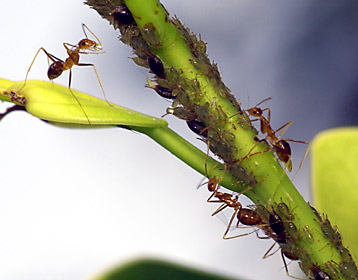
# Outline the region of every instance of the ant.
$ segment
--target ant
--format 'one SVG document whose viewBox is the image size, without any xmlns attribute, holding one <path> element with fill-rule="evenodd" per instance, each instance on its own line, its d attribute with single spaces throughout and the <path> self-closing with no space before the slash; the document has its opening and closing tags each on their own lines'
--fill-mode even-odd
<svg viewBox="0 0 358 280">
<path fill-rule="evenodd" d="M 253 117 L 257 117 L 258 118 L 251 121 L 260 120 L 260 130 L 262 134 L 267 134 L 265 138 L 259 141 L 264 141 L 268 140 L 270 144 L 280 160 L 285 164 L 289 172 L 292 172 L 291 148 L 288 142 L 292 142 L 297 143 L 306 144 L 307 148 L 297 171 L 293 178 L 294 179 L 302 166 L 303 162 L 307 155 L 309 149 L 310 143 L 305 141 L 301 141 L 292 139 L 281 138 L 282 135 L 292 123 L 292 120 L 286 123 L 276 130 L 273 130 L 270 123 L 271 109 L 269 108 L 262 109 L 257 106 L 268 100 L 272 97 L 268 97 L 260 102 L 255 106 L 247 110 L 248 114 Z M 262 115 L 266 110 L 268 113 L 266 118 Z M 269 149 L 249 155 L 250 156 L 259 153 L 265 152 Z M 281 131 L 280 135 L 276 136 L 279 131 Z"/>
<path fill-rule="evenodd" d="M 224 231 L 223 239 L 231 239 L 247 235 L 251 233 L 246 233 L 234 236 L 226 237 L 229 231 L 235 217 L 236 216 L 238 221 L 236 226 L 239 227 L 239 223 L 249 226 L 256 226 L 261 224 L 262 220 L 258 213 L 251 209 L 246 208 L 242 208 L 242 204 L 238 200 L 238 195 L 234 196 L 230 194 L 226 193 L 219 192 L 218 189 L 221 184 L 217 182 L 217 178 L 215 177 L 210 178 L 208 182 L 208 190 L 213 194 L 208 198 L 207 202 L 220 202 L 223 204 L 219 208 L 212 213 L 212 217 L 213 216 L 225 209 L 227 207 L 231 207 L 235 210 L 231 217 L 229 223 L 225 232 Z M 219 200 L 211 200 L 212 196 Z"/>
<path fill-rule="evenodd" d="M 102 84 L 97 71 L 95 65 L 90 63 L 79 63 L 80 54 L 98 54 L 102 49 L 102 45 L 100 41 L 96 35 L 82 22 L 82 29 L 86 38 L 81 40 L 75 45 L 68 43 L 64 42 L 63 45 L 67 52 L 68 56 L 64 61 L 60 59 L 48 52 L 42 47 L 38 50 L 33 59 L 28 70 L 26 75 L 24 84 L 20 90 L 20 91 L 25 87 L 28 77 L 30 71 L 40 51 L 42 50 L 52 62 L 48 69 L 47 75 L 50 80 L 55 79 L 61 75 L 63 71 L 69 70 L 69 82 L 68 87 L 70 92 L 77 102 L 86 117 L 89 124 L 91 124 L 87 114 L 86 113 L 80 102 L 71 89 L 72 73 L 72 68 L 74 65 L 81 66 L 91 66 L 94 70 L 103 93 L 105 99 L 108 104 L 111 105 L 108 101 L 105 94 Z M 86 30 L 95 37 L 96 41 L 88 39 L 86 32 Z"/>
</svg>

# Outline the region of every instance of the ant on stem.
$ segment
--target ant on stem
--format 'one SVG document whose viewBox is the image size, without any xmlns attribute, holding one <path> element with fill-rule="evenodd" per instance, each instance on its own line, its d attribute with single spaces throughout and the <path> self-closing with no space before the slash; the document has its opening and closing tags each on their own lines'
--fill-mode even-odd
<svg viewBox="0 0 358 280">
<path fill-rule="evenodd" d="M 82 22 L 82 27 L 84 34 L 86 38 L 81 40 L 75 45 L 68 43 L 64 42 L 63 45 L 67 52 L 68 56 L 64 61 L 60 59 L 48 52 L 42 47 L 38 50 L 33 59 L 28 70 L 26 75 L 24 84 L 21 88 L 20 91 L 25 87 L 28 77 L 30 71 L 41 49 L 52 62 L 48 69 L 47 75 L 50 80 L 55 79 L 61 75 L 63 71 L 69 70 L 69 82 L 68 87 L 70 92 L 77 102 L 87 119 L 89 124 L 91 124 L 87 114 L 78 99 L 72 91 L 71 87 L 72 75 L 72 68 L 74 65 L 79 66 L 89 66 L 93 67 L 104 96 L 106 102 L 111 106 L 107 99 L 100 79 L 98 73 L 94 64 L 88 63 L 79 63 L 80 54 L 98 54 L 102 49 L 102 45 L 98 37 Z M 86 30 L 93 35 L 96 41 L 88 39 L 86 32 Z"/>
<path fill-rule="evenodd" d="M 231 217 L 226 230 L 223 235 L 223 239 L 232 239 L 238 237 L 245 236 L 250 234 L 253 232 L 238 235 L 226 237 L 230 229 L 234 219 L 237 217 L 237 226 L 238 228 L 240 223 L 250 227 L 255 226 L 261 224 L 262 220 L 258 213 L 251 209 L 243 208 L 241 203 L 238 200 L 239 194 L 234 196 L 231 194 L 218 191 L 220 184 L 220 179 L 218 183 L 216 176 L 210 178 L 208 182 L 208 190 L 213 194 L 208 198 L 207 202 L 216 203 L 222 203 L 222 205 L 212 213 L 212 217 L 217 214 L 226 208 L 230 207 L 234 209 L 234 212 Z M 217 200 L 212 200 L 213 197 L 217 198 Z"/>
<path fill-rule="evenodd" d="M 247 110 L 246 110 L 250 116 L 258 118 L 250 121 L 260 120 L 260 130 L 262 134 L 266 134 L 266 137 L 259 141 L 268 141 L 277 155 L 280 160 L 284 163 L 289 172 L 292 172 L 291 148 L 288 142 L 292 142 L 297 143 L 306 144 L 307 146 L 305 153 L 295 174 L 293 178 L 294 179 L 301 168 L 304 160 L 307 156 L 310 144 L 309 142 L 291 139 L 283 138 L 281 139 L 282 134 L 285 132 L 292 123 L 292 120 L 286 123 L 276 130 L 273 130 L 270 123 L 271 109 L 269 108 L 262 109 L 258 106 L 272 97 L 268 97 L 260 102 L 255 106 Z M 247 155 L 245 158 L 252 156 L 256 154 L 261 153 L 268 151 L 268 147 L 266 150 Z M 267 118 L 265 118 L 263 114 L 267 110 Z M 275 134 L 281 131 L 281 132 L 278 136 Z"/>
</svg>

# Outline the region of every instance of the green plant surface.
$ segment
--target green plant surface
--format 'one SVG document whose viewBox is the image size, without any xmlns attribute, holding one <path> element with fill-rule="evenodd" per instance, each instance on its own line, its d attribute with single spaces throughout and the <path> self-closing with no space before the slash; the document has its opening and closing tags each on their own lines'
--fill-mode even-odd
<svg viewBox="0 0 358 280">
<path fill-rule="evenodd" d="M 312 188 L 314 203 L 321 211 L 329 216 L 332 224 L 337 225 L 345 243 L 347 245 L 356 261 L 358 256 L 358 244 L 357 240 L 358 220 L 358 174 L 357 170 L 358 164 L 358 127 L 345 127 L 332 129 L 322 132 L 315 137 L 312 146 Z"/>
<path fill-rule="evenodd" d="M 176 67 L 190 83 L 196 78 L 200 82 L 202 91 L 208 99 L 203 98 L 202 103 L 194 106 L 210 105 L 210 119 L 220 120 L 213 124 L 207 124 L 211 129 L 215 126 L 229 132 L 226 136 L 234 139 L 230 144 L 235 152 L 231 155 L 236 159 L 246 155 L 255 146 L 252 151 L 262 151 L 266 148 L 265 144 L 258 144 L 254 139 L 256 132 L 250 125 L 245 114 L 233 116 L 238 113 L 238 109 L 234 103 L 226 100 L 226 94 L 217 90 L 217 85 L 212 85 L 207 77 L 187 61 L 192 58 L 191 51 L 186 48 L 177 32 L 171 27 L 170 23 L 165 24 L 174 32 L 167 31 L 162 25 L 163 17 L 165 22 L 165 13 L 159 8 L 158 14 L 158 3 L 151 1 L 145 2 L 145 7 L 143 11 L 143 1 L 128 1 L 128 5 L 133 9 L 139 26 L 144 26 L 148 23 L 153 23 L 161 31 L 158 35 L 164 47 L 169 42 L 166 49 L 159 48 L 152 51 L 162 59 L 166 67 Z M 245 168 L 240 181 L 226 183 L 227 172 L 224 177 L 223 185 L 232 190 L 237 191 L 243 190 L 244 181 L 248 182 L 253 178 L 257 183 L 253 189 L 246 194 L 257 203 L 265 204 L 268 209 L 272 209 L 274 204 L 282 201 L 286 203 L 295 216 L 295 224 L 300 229 L 304 226 L 309 226 L 313 232 L 317 234 L 318 243 L 302 242 L 298 246 L 303 253 L 309 253 L 314 263 L 321 264 L 329 259 L 339 262 L 340 256 L 336 249 L 326 240 L 321 237 L 319 224 L 315 215 L 300 196 L 274 156 L 270 151 L 250 158 L 238 163 L 239 166 Z M 163 122 L 147 119 L 148 123 L 144 124 L 140 118 L 130 128 L 135 129 L 134 125 L 138 125 L 137 130 L 147 134 L 169 150 L 171 149 L 170 141 L 174 139 L 179 140 L 166 126 Z M 63 87 L 60 91 L 68 95 L 68 108 L 62 107 L 53 117 L 49 118 L 50 121 L 65 124 L 81 124 L 87 128 L 87 120 L 66 87 Z M 115 117 L 108 121 L 106 115 L 114 116 L 105 103 L 94 109 L 97 105 L 83 96 L 81 103 L 85 109 L 88 105 L 91 122 L 93 116 L 96 121 L 92 123 L 92 127 L 103 125 L 131 125 L 122 120 L 117 122 Z M 28 104 L 29 111 L 41 118 L 46 119 L 45 115 L 51 115 L 53 110 L 46 109 L 48 99 L 52 98 L 51 90 L 48 85 L 42 94 L 44 102 L 40 103 L 38 107 L 33 107 Z M 207 155 L 201 153 L 201 159 L 194 163 L 194 159 L 190 159 L 190 152 L 184 151 L 182 159 L 205 175 L 204 162 Z M 60 108 L 62 101 L 56 98 L 56 104 L 52 108 Z M 206 175 L 211 176 L 220 174 L 215 170 Z M 96 114 L 97 108 L 102 115 Z M 153 128 L 148 128 L 149 124 L 153 124 Z M 212 165 L 209 158 L 209 170 Z M 3 99 L 9 101 L 8 95 Z M 233 125 L 237 125 L 237 129 L 233 129 Z M 176 39 L 171 41 L 173 34 Z M 180 152 L 176 154 L 180 158 Z M 151 17 L 155 14 L 157 18 Z M 93 104 L 93 111 L 90 110 Z"/>
<path fill-rule="evenodd" d="M 76 90 L 72 90 L 86 111 L 91 122 L 90 126 L 86 117 L 77 102 L 69 92 L 68 88 L 60 85 L 44 81 L 28 81 L 25 88 L 21 89 L 23 82 L 12 82 L 4 79 L 0 79 L 0 99 L 16 103 L 15 101 L 8 100 L 8 92 L 16 92 L 20 88 L 23 95 L 26 99 L 25 107 L 28 112 L 34 116 L 47 121 L 56 126 L 71 128 L 90 128 L 119 126 L 128 129 L 134 130 L 145 134 L 193 168 L 203 175 L 206 174 L 205 164 L 212 175 L 222 178 L 222 185 L 228 188 L 232 188 L 236 187 L 235 181 L 230 173 L 223 173 L 224 166 L 211 158 L 169 128 L 168 129 L 166 120 L 156 118 L 113 104 L 109 105 L 107 102 Z"/>
<path fill-rule="evenodd" d="M 7 101 L 11 101 L 6 93 L 16 92 L 19 96 L 23 96 L 26 100 L 25 106 L 27 111 L 38 118 L 53 122 L 88 125 L 88 120 L 79 106 L 76 100 L 72 95 L 68 88 L 54 83 L 43 81 L 27 81 L 24 88 L 24 82 L 13 83 L 5 89 L 5 85 L 9 85 L 9 81 L 1 79 L 0 84 L 3 94 L 0 94 L 0 99 Z M 167 122 L 162 119 L 154 118 L 120 106 L 108 103 L 102 100 L 75 90 L 72 91 L 78 99 L 86 113 L 89 117 L 92 125 L 121 125 L 153 127 L 163 127 L 167 126 Z"/>
<path fill-rule="evenodd" d="M 168 87 L 174 90 L 179 88 L 174 106 L 181 104 L 183 108 L 195 114 L 208 130 L 208 139 L 211 149 L 219 155 L 227 165 L 234 176 L 233 167 L 238 166 L 245 168 L 246 173 L 238 177 L 246 185 L 252 185 L 251 189 L 244 193 L 256 204 L 263 204 L 270 212 L 279 203 L 283 202 L 287 205 L 294 217 L 284 221 L 294 224 L 294 239 L 289 240 L 288 248 L 294 248 L 295 253 L 303 263 L 302 267 L 306 274 L 311 274 L 310 269 L 312 264 L 323 267 L 326 262 L 331 261 L 337 264 L 341 262 L 340 246 L 336 246 L 332 241 L 325 238 L 321 230 L 321 225 L 327 220 L 317 221 L 317 216 L 300 195 L 275 157 L 271 148 L 268 152 L 265 143 L 255 141 L 258 132 L 251 126 L 247 116 L 225 85 L 220 80 L 220 75 L 215 64 L 209 62 L 201 41 L 193 38 L 191 33 L 176 19 L 169 20 L 169 16 L 157 0 L 142 1 L 138 0 L 110 1 L 111 5 L 107 6 L 100 0 L 90 0 L 86 3 L 93 7 L 102 16 L 122 32 L 122 41 L 133 47 L 141 66 L 146 64 L 145 60 L 153 54 L 160 58 L 166 71 L 166 79 Z M 125 3 L 134 16 L 137 31 L 121 26 L 112 16 L 113 7 Z M 307 227 L 315 236 L 316 243 L 307 239 L 304 231 Z M 244 185 L 238 188 L 233 191 L 245 191 Z M 250 153 L 256 153 L 256 156 L 246 157 Z M 161 79 L 155 79 L 158 84 L 162 83 Z"/>
<path fill-rule="evenodd" d="M 141 259 L 118 266 L 114 268 L 109 271 L 104 273 L 100 276 L 90 280 L 123 280 L 121 279 L 130 280 L 149 280 L 153 279 L 158 280 L 166 280 L 170 279 L 175 280 L 183 279 L 190 280 L 227 280 L 232 278 L 227 278 L 222 276 L 213 274 L 184 266 L 159 260 L 151 259 Z"/>
</svg>

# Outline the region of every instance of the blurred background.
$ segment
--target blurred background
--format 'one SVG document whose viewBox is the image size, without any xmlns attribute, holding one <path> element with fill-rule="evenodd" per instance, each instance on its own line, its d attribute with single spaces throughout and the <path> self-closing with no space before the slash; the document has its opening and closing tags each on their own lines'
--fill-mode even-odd
<svg viewBox="0 0 358 280">
<path fill-rule="evenodd" d="M 87 279 L 113 265 L 123 263 L 138 257 L 155 257 L 242 279 L 287 279 L 279 252 L 265 261 L 261 258 L 272 244 L 272 240 L 258 240 L 255 235 L 225 241 L 221 238 L 231 214 L 230 210 L 214 217 L 210 215 L 219 205 L 206 203 L 209 193 L 205 187 L 197 189 L 202 177 L 147 137 L 133 132 L 117 129 L 70 130 L 51 126 L 23 112 L 9 114 L 0 123 L 1 146 L 0 213 L 0 279 L 14 280 Z M 200 33 L 207 43 L 209 57 L 218 64 L 225 83 L 247 109 L 269 96 L 273 98 L 265 104 L 271 108 L 272 127 L 277 128 L 291 119 L 293 123 L 283 137 L 309 142 L 320 131 L 330 128 L 358 124 L 358 3 L 354 0 L 337 1 L 236 0 L 220 2 L 213 0 L 189 1 L 162 0 L 165 6 L 172 16 L 177 15 L 193 32 Z M 62 42 L 75 44 L 83 37 L 81 23 L 85 23 L 100 38 L 106 54 L 82 56 L 81 61 L 95 63 L 109 101 L 159 118 L 170 104 L 154 92 L 144 87 L 148 74 L 146 69 L 137 67 L 129 58 L 132 50 L 118 41 L 119 33 L 81 1 L 19 0 L 2 3 L 2 16 L 0 54 L 1 60 L 0 77 L 15 80 L 23 80 L 36 51 L 41 47 L 60 58 L 67 58 Z M 102 98 L 100 88 L 92 68 L 74 67 L 72 87 Z M 294 181 L 306 200 L 310 201 L 309 156 Z M 207 149 L 186 126 L 185 122 L 166 116 L 169 126 L 200 148 Z M 28 78 L 47 80 L 47 58 L 40 52 Z M 306 148 L 305 144 L 292 144 L 295 172 Z M 302 278 L 297 264 L 293 263 L 288 266 L 291 274 Z M 68 72 L 55 81 L 65 86 L 68 82 Z M 248 199 L 242 198 L 242 204 L 251 204 Z"/>
</svg>

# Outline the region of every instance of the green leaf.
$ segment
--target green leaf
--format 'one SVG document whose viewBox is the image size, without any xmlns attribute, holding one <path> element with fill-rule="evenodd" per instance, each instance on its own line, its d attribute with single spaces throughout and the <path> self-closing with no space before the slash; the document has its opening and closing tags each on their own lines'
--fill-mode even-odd
<svg viewBox="0 0 358 280">
<path fill-rule="evenodd" d="M 134 261 L 118 267 L 114 268 L 100 276 L 92 279 L 95 280 L 141 280 L 148 280 L 152 279 L 159 280 L 169 280 L 167 279 L 175 280 L 179 279 L 192 280 L 228 280 L 229 278 L 224 277 L 197 270 L 171 263 L 157 260 L 149 259 L 142 259 L 140 260 Z"/>
<path fill-rule="evenodd" d="M 154 128 L 159 127 L 166 127 L 168 123 L 164 120 L 149 116 L 114 104 L 110 104 L 105 101 L 76 90 L 71 90 L 67 87 L 44 81 L 27 81 L 24 88 L 24 82 L 15 82 L 0 95 L 0 99 L 9 101 L 8 94 L 12 92 L 19 96 L 25 97 L 26 101 L 26 110 L 33 115 L 41 119 L 57 123 L 64 123 L 88 125 L 90 120 L 90 125 L 113 125 L 130 126 Z M 75 98 L 71 93 L 72 92 L 76 97 L 81 105 L 81 107 Z M 0 84 L 5 84 L 3 79 Z"/>
<path fill-rule="evenodd" d="M 358 127 L 350 127 L 327 130 L 317 135 L 313 142 L 312 149 L 312 182 L 314 203 L 320 210 L 328 215 L 332 223 L 337 225 L 340 230 L 344 242 L 349 248 L 353 256 L 357 258 L 358 252 L 357 232 L 358 228 L 358 158 Z"/>
</svg>

